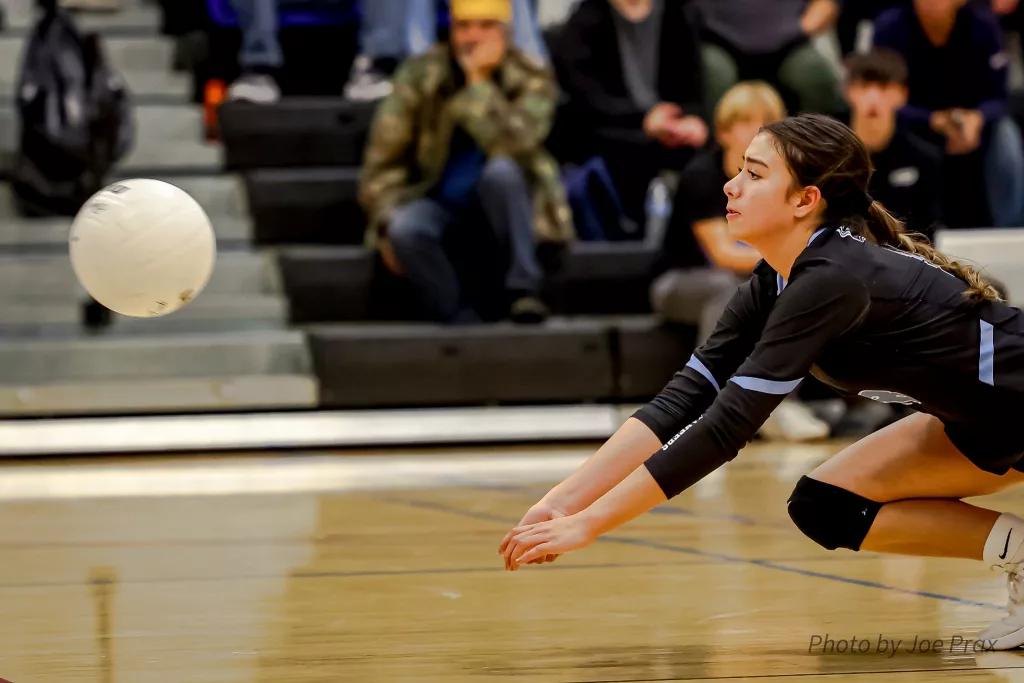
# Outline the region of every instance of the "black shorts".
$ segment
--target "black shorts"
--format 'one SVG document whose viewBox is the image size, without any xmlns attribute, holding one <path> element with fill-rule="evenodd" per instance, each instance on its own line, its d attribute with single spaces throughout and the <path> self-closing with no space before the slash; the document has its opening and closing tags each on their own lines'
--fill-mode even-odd
<svg viewBox="0 0 1024 683">
<path fill-rule="evenodd" d="M 999 475 L 1003 475 L 1011 469 L 1024 472 L 1024 430 L 1015 429 L 1013 425 L 972 425 L 968 426 L 944 422 L 945 432 L 951 442 L 962 454 L 983 471 Z"/>
</svg>

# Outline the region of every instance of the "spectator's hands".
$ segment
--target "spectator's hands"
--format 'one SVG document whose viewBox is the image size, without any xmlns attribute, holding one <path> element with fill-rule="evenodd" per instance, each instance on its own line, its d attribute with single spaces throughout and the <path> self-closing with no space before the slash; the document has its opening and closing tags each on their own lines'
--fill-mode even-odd
<svg viewBox="0 0 1024 683">
<path fill-rule="evenodd" d="M 952 110 L 943 110 L 933 112 L 930 117 L 929 124 L 932 130 L 947 137 L 953 134 L 952 114 Z"/>
<path fill-rule="evenodd" d="M 800 24 L 804 35 L 813 36 L 829 29 L 836 24 L 840 14 L 840 8 L 836 0 L 811 0 L 801 18 Z"/>
<path fill-rule="evenodd" d="M 933 113 L 930 122 L 932 129 L 946 137 L 946 152 L 951 155 L 961 155 L 971 153 L 980 146 L 982 132 L 984 125 L 984 117 L 979 111 L 973 110 L 952 109 Z"/>
<path fill-rule="evenodd" d="M 984 126 L 984 117 L 978 110 L 955 110 L 949 115 L 953 134 L 947 137 L 947 152 L 952 155 L 959 155 L 971 153 L 980 146 L 982 130 Z"/>
<path fill-rule="evenodd" d="M 648 136 L 659 140 L 670 130 L 670 126 L 681 117 L 682 111 L 680 107 L 673 103 L 660 103 L 652 108 L 646 116 L 643 125 L 643 129 Z"/>
<path fill-rule="evenodd" d="M 378 243 L 378 248 L 384 264 L 393 275 L 400 276 L 404 274 L 400 263 L 395 253 L 391 242 L 386 238 L 381 238 Z"/>
<path fill-rule="evenodd" d="M 698 148 L 703 146 L 706 142 L 709 134 L 708 127 L 701 118 L 694 116 L 687 116 L 671 122 L 663 143 L 670 147 L 678 147 L 685 146 Z"/>
<path fill-rule="evenodd" d="M 487 80 L 504 59 L 506 50 L 504 41 L 498 40 L 489 40 L 469 44 L 458 51 L 456 57 L 466 76 L 468 83 L 473 84 Z"/>
<path fill-rule="evenodd" d="M 1019 3 L 1019 0 L 992 0 L 992 4 L 991 6 L 994 13 L 1000 16 L 1008 15 L 1015 11 Z"/>
</svg>

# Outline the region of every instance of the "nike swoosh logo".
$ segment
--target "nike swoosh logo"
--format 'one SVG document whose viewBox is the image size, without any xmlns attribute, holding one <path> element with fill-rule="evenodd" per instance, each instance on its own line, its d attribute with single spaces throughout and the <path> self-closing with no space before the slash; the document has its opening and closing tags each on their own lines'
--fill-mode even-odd
<svg viewBox="0 0 1024 683">
<path fill-rule="evenodd" d="M 1012 533 L 1012 529 L 1008 532 L 1004 546 L 1004 549 L 1002 553 L 999 557 L 1001 559 L 1005 559 L 1007 553 L 1009 540 Z"/>
</svg>

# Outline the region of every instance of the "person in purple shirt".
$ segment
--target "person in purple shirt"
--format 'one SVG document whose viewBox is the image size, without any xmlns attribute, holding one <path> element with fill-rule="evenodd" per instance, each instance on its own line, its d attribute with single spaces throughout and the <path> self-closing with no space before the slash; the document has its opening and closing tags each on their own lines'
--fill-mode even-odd
<svg viewBox="0 0 1024 683">
<path fill-rule="evenodd" d="M 900 113 L 904 122 L 944 148 L 947 155 L 956 156 L 978 153 L 982 155 L 985 187 L 992 220 L 998 228 L 1024 225 L 1024 149 L 1020 130 L 1008 112 L 1008 69 L 1010 58 L 1004 47 L 1003 34 L 997 18 L 989 9 L 967 0 L 915 0 L 911 4 L 887 10 L 875 19 L 875 46 L 893 48 L 905 57 L 909 72 L 909 100 Z"/>
</svg>

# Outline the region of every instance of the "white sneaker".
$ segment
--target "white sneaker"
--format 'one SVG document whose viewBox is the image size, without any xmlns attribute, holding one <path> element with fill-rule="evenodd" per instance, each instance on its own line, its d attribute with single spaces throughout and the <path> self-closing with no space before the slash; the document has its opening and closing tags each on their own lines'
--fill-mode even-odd
<svg viewBox="0 0 1024 683">
<path fill-rule="evenodd" d="M 232 84 L 227 93 L 228 99 L 232 101 L 247 101 L 259 104 L 272 104 L 278 102 L 281 96 L 280 90 L 276 82 L 272 77 L 267 75 L 250 73 L 242 76 Z"/>
<path fill-rule="evenodd" d="M 1024 645 L 1024 571 L 1019 567 L 1007 573 L 1007 586 L 1009 599 L 1007 605 L 1008 615 L 1002 619 L 994 623 L 978 634 L 978 640 L 986 641 L 986 648 L 996 650 L 1010 650 Z"/>
<path fill-rule="evenodd" d="M 344 97 L 350 101 L 371 102 L 382 99 L 390 95 L 394 89 L 390 78 L 374 68 L 373 60 L 366 56 L 359 56 L 354 62 L 350 78 L 344 89 Z"/>
<path fill-rule="evenodd" d="M 829 425 L 816 417 L 808 407 L 799 401 L 787 400 L 779 404 L 761 428 L 759 433 L 765 438 L 772 441 L 800 442 L 817 440 L 827 438 L 831 431 Z"/>
</svg>

